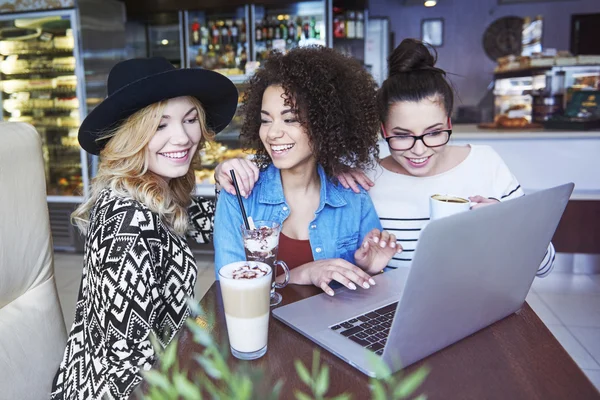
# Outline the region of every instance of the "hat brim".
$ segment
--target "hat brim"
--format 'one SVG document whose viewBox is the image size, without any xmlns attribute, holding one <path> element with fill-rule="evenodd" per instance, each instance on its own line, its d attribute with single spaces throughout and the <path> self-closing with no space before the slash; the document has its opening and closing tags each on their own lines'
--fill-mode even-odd
<svg viewBox="0 0 600 400">
<path fill-rule="evenodd" d="M 234 84 L 226 77 L 216 72 L 203 69 L 174 69 L 139 80 L 127 85 L 110 95 L 89 113 L 80 126 L 78 137 L 81 147 L 89 153 L 98 155 L 108 140 L 97 140 L 134 113 L 151 104 L 172 98 L 184 96 L 191 96 L 197 98 L 202 105 L 206 114 L 206 124 L 216 133 L 222 131 L 231 121 L 237 109 L 238 92 Z"/>
</svg>

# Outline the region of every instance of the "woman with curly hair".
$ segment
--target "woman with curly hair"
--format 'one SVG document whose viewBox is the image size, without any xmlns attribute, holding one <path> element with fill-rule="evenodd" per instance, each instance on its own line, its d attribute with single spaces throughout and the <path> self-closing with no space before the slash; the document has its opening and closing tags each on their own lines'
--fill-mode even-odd
<svg viewBox="0 0 600 400">
<path fill-rule="evenodd" d="M 333 279 L 353 290 L 358 285 L 367 289 L 376 282 L 369 275 L 380 272 L 399 248 L 394 235 L 380 231 L 381 225 L 369 196 L 364 192 L 357 195 L 339 185 L 335 177 L 349 170 L 348 165 L 366 169 L 372 162 L 372 155 L 377 153 L 378 118 L 376 106 L 376 85 L 370 75 L 354 60 L 325 47 L 296 48 L 285 54 L 273 53 L 251 79 L 243 100 L 244 122 L 241 133 L 242 145 L 256 151 L 255 161 L 260 169 L 260 176 L 253 190 L 243 201 L 247 214 L 257 220 L 272 220 L 282 225 L 279 242 L 278 259 L 286 262 L 291 269 L 290 284 L 315 284 L 330 295 L 334 294 L 329 284 Z M 217 270 L 228 263 L 246 259 L 240 231 L 243 221 L 235 196 L 223 190 L 218 200 L 214 225 L 215 265 Z"/>
</svg>

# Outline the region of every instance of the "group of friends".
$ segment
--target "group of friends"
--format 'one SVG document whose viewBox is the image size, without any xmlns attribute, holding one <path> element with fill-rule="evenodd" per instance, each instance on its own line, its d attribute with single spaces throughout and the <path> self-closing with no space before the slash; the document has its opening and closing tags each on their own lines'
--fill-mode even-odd
<svg viewBox="0 0 600 400">
<path fill-rule="evenodd" d="M 100 156 L 99 170 L 92 183 L 91 197 L 73 213 L 73 220 L 86 236 L 83 271 L 74 320 L 63 357 L 53 382 L 51 399 L 127 399 L 142 381 L 142 371 L 150 369 L 156 360 L 151 337 L 165 347 L 175 336 L 188 316 L 187 299 L 193 296 L 198 271 L 186 235 L 202 243 L 213 241 L 215 249 L 215 268 L 246 259 L 240 229 L 244 222 L 230 173 L 234 169 L 246 212 L 256 220 L 273 220 L 281 225 L 278 255 L 291 268 L 289 284 L 314 285 L 333 297 L 332 280 L 353 290 L 376 284 L 371 277 L 387 268 L 409 268 L 421 231 L 429 220 L 429 196 L 439 192 L 468 197 L 475 209 L 525 195 L 522 187 L 498 154 L 490 146 L 450 146 L 454 93 L 444 71 L 436 66 L 436 52 L 415 39 L 406 39 L 390 54 L 388 77 L 380 88 L 360 63 L 331 49 L 317 46 L 294 49 L 284 54 L 273 52 L 250 79 L 241 104 L 244 121 L 240 135 L 241 145 L 256 154 L 251 158 L 229 159 L 218 166 L 214 174 L 220 188 L 216 201 L 194 197 L 194 167 L 199 165 L 202 147 L 229 124 L 237 109 L 238 93 L 232 82 L 218 73 L 201 69 L 176 69 L 161 58 L 126 60 L 114 66 L 107 83 L 109 96 L 86 117 L 79 130 L 79 142 L 88 153 Z M 538 277 L 550 273 L 555 253 L 551 244 L 538 270 Z M 379 138 L 385 139 L 391 155 L 379 159 Z"/>
</svg>

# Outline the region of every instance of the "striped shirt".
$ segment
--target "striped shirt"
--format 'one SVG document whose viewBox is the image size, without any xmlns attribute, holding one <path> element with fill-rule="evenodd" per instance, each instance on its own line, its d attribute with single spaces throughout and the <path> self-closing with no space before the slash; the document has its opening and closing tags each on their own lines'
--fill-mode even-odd
<svg viewBox="0 0 600 400">
<path fill-rule="evenodd" d="M 384 229 L 396 235 L 398 241 L 403 247 L 402 253 L 395 255 L 389 264 L 390 267 L 410 267 L 421 231 L 429 221 L 429 197 L 434 194 L 447 194 L 465 198 L 477 195 L 502 201 L 513 199 L 524 195 L 522 188 L 499 155 L 489 146 L 471 145 L 471 150 L 465 160 L 455 167 L 443 173 L 428 177 L 416 177 L 394 173 L 379 166 L 367 174 L 376 183 L 369 192 Z M 552 270 L 555 254 L 554 247 L 550 244 L 538 271 L 537 276 L 545 276 Z"/>
</svg>

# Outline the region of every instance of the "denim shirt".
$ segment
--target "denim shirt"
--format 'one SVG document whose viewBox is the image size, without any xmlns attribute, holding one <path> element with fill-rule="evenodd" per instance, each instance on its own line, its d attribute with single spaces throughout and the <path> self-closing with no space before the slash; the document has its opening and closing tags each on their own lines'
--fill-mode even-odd
<svg viewBox="0 0 600 400">
<path fill-rule="evenodd" d="M 374 228 L 381 229 L 381 224 L 371 200 L 367 193 L 362 191 L 358 194 L 333 183 L 328 179 L 322 167 L 318 165 L 318 172 L 321 183 L 319 205 L 309 226 L 309 240 L 314 260 L 338 258 L 354 263 L 354 253 L 362 243 L 365 236 Z M 243 219 L 236 196 L 221 190 L 217 203 L 214 225 L 215 266 L 217 278 L 219 269 L 229 263 L 246 259 L 242 238 L 241 229 Z M 282 225 L 291 212 L 284 196 L 280 172 L 272 163 L 262 172 L 249 198 L 243 200 L 246 213 L 254 220 L 266 220 L 275 221 Z"/>
</svg>

